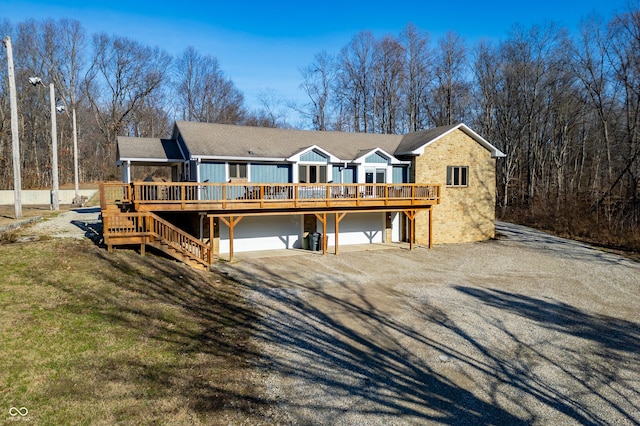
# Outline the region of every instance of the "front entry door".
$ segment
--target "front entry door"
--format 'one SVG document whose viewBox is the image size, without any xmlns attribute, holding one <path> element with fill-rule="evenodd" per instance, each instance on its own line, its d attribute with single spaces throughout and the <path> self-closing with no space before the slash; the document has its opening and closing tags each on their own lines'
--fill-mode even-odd
<svg viewBox="0 0 640 426">
<path fill-rule="evenodd" d="M 381 169 L 367 169 L 365 172 L 365 184 L 381 184 L 386 183 L 386 169 L 379 168 Z M 377 197 L 384 197 L 384 187 L 377 187 L 374 185 L 366 185 L 366 194 L 369 196 L 373 196 L 375 193 Z"/>
</svg>

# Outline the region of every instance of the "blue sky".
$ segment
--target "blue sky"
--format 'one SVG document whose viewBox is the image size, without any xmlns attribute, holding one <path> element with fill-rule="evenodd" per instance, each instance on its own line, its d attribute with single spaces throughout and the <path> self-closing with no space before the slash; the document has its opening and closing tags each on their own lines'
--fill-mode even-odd
<svg viewBox="0 0 640 426">
<path fill-rule="evenodd" d="M 599 0 L 471 1 L 390 0 L 348 1 L 327 0 L 322 2 L 288 1 L 164 1 L 143 1 L 31 0 L 0 0 L 0 19 L 7 18 L 14 24 L 26 19 L 71 18 L 81 22 L 89 34 L 102 31 L 130 38 L 151 46 L 157 45 L 175 55 L 191 44 L 202 53 L 217 57 L 223 70 L 244 94 L 249 106 L 255 106 L 258 93 L 269 90 L 286 99 L 303 102 L 304 98 L 298 88 L 300 81 L 299 69 L 312 62 L 314 54 L 324 49 L 335 54 L 360 30 L 369 30 L 378 36 L 389 34 L 397 35 L 409 21 L 429 32 L 434 41 L 448 31 L 457 31 L 471 46 L 481 39 L 499 40 L 505 38 L 516 23 L 525 26 L 553 22 L 575 30 L 580 20 L 595 12 L 607 19 L 614 13 L 626 9 L 627 0 Z"/>
</svg>

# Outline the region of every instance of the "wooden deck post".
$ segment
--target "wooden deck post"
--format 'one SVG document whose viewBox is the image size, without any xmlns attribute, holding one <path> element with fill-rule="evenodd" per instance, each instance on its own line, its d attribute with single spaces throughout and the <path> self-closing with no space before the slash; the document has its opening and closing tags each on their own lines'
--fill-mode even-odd
<svg viewBox="0 0 640 426">
<path fill-rule="evenodd" d="M 234 229 L 237 224 L 241 221 L 244 216 L 239 216 L 234 219 L 234 216 L 230 216 L 228 221 L 223 217 L 221 215 L 220 219 L 229 227 L 229 236 L 230 262 L 233 262 L 234 258 L 233 241 L 234 243 Z"/>
<path fill-rule="evenodd" d="M 339 213 L 336 212 L 335 215 L 335 255 L 338 255 L 338 249 L 339 229 L 339 222 L 346 216 L 347 212 Z"/>
<path fill-rule="evenodd" d="M 106 196 L 103 182 L 100 182 L 99 185 L 100 203 L 101 211 L 105 211 L 106 209 Z"/>
<path fill-rule="evenodd" d="M 432 242 L 433 238 L 432 234 L 433 230 L 432 217 L 432 208 L 431 206 L 428 210 L 428 229 L 429 233 L 428 242 L 428 248 L 431 249 L 432 247 Z"/>
<path fill-rule="evenodd" d="M 327 234 L 327 213 L 323 213 L 323 255 L 327 255 L 327 246 L 328 238 L 326 234 Z"/>
<path fill-rule="evenodd" d="M 410 230 L 409 231 L 409 240 L 410 250 L 412 250 L 415 237 L 415 222 L 416 210 L 405 210 L 404 212 L 407 216 L 409 219 Z"/>
<path fill-rule="evenodd" d="M 324 255 L 326 255 L 327 251 L 327 234 L 326 236 L 327 228 L 327 213 L 325 212 L 321 215 L 315 212 L 314 214 L 318 220 L 320 220 L 323 226 L 322 239 L 323 256 Z"/>
<path fill-rule="evenodd" d="M 209 243 L 210 247 L 209 252 L 209 257 L 208 262 L 210 267 L 214 262 L 215 261 L 214 244 L 214 218 L 213 216 L 209 216 L 209 239 L 210 239 Z"/>
</svg>

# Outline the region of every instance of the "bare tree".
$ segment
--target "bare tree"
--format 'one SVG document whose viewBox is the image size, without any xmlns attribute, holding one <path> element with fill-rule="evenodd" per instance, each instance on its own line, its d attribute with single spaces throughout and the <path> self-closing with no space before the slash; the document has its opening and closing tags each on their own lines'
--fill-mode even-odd
<svg viewBox="0 0 640 426">
<path fill-rule="evenodd" d="M 432 121 L 436 126 L 449 125 L 464 120 L 468 113 L 470 102 L 470 85 L 466 78 L 468 65 L 466 44 L 460 36 L 453 32 L 448 32 L 438 43 L 438 47 L 436 51 L 435 68 L 434 72 L 435 80 L 431 90 L 431 101 L 428 105 L 429 113 Z"/>
<path fill-rule="evenodd" d="M 622 222 L 631 224 L 634 228 L 640 226 L 640 77 L 640 10 L 636 8 L 616 16 L 610 24 L 608 34 L 611 41 L 609 53 L 615 77 L 621 86 L 624 101 L 621 105 L 624 121 L 618 152 L 619 156 L 619 167 L 614 180 L 598 201 L 600 205 L 618 186 L 620 196 L 631 201 L 627 203 L 618 203 L 617 209 L 623 216 L 618 219 Z"/>
<path fill-rule="evenodd" d="M 288 113 L 290 109 L 286 106 L 283 98 L 273 89 L 263 89 L 258 95 L 259 108 L 248 115 L 245 124 L 261 127 L 286 128 L 291 127 L 288 122 Z"/>
<path fill-rule="evenodd" d="M 376 46 L 374 57 L 374 77 L 373 88 L 374 92 L 373 115 L 375 122 L 374 131 L 391 134 L 400 131 L 400 114 L 402 102 L 402 89 L 405 77 L 404 70 L 404 50 L 397 39 L 386 35 Z"/>
<path fill-rule="evenodd" d="M 338 60 L 338 94 L 342 99 L 341 108 L 351 116 L 351 130 L 357 132 L 373 131 L 371 110 L 373 99 L 372 93 L 374 56 L 376 42 L 372 33 L 364 30 L 354 37 L 350 43 L 341 50 Z"/>
<path fill-rule="evenodd" d="M 417 131 L 426 128 L 427 124 L 426 106 L 428 89 L 433 78 L 430 64 L 431 54 L 429 47 L 430 38 L 428 33 L 421 31 L 413 24 L 408 24 L 403 30 L 401 34 L 401 41 L 404 48 L 405 60 L 404 99 L 409 131 Z"/>
<path fill-rule="evenodd" d="M 169 55 L 158 48 L 145 47 L 130 39 L 119 37 L 110 37 L 103 33 L 94 36 L 93 41 L 94 57 L 85 79 L 84 94 L 90 102 L 98 128 L 102 135 L 102 141 L 95 146 L 99 158 L 104 158 L 103 171 L 113 170 L 115 162 L 114 149 L 116 136 L 135 134 L 134 129 L 136 125 L 132 120 L 133 114 L 144 102 L 147 97 L 162 89 L 162 85 L 167 83 L 171 59 Z"/>
<path fill-rule="evenodd" d="M 243 95 L 236 89 L 232 81 L 226 77 L 220 67 L 217 59 L 211 56 L 202 56 L 192 47 L 188 47 L 178 58 L 175 62 L 175 72 L 174 97 L 177 103 L 177 107 L 183 119 L 193 121 L 235 124 L 243 121 L 245 113 L 243 105 L 244 101 Z"/>
<path fill-rule="evenodd" d="M 579 39 L 574 43 L 567 43 L 568 51 L 572 53 L 573 58 L 571 62 L 574 73 L 581 83 L 585 95 L 584 99 L 595 114 L 599 123 L 597 131 L 601 134 L 605 155 L 603 169 L 606 173 L 606 182 L 613 182 L 612 150 L 618 109 L 615 101 L 620 91 L 620 82 L 612 76 L 613 71 L 608 56 L 611 41 L 604 30 L 602 21 L 594 16 L 581 24 Z M 599 178 L 593 180 L 594 189 L 599 188 L 601 182 Z M 600 149 L 596 152 L 599 156 Z"/>
<path fill-rule="evenodd" d="M 334 58 L 325 51 L 321 51 L 314 56 L 314 62 L 300 70 L 303 81 L 299 87 L 307 94 L 309 101 L 303 114 L 311 118 L 313 129 L 323 131 L 328 129 L 328 120 L 327 118 L 332 88 L 335 84 L 335 71 Z"/>
</svg>

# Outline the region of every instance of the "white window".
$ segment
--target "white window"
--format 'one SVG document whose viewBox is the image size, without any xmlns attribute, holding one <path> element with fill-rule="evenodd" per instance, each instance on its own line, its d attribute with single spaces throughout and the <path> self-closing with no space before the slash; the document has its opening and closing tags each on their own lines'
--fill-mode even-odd
<svg viewBox="0 0 640 426">
<path fill-rule="evenodd" d="M 309 165 L 300 164 L 298 170 L 299 172 L 298 179 L 300 183 L 327 183 L 327 165 L 321 165 L 307 164 Z"/>
<path fill-rule="evenodd" d="M 247 178 L 247 164 L 245 163 L 229 163 L 229 178 L 232 179 L 236 179 Z"/>
<path fill-rule="evenodd" d="M 456 187 L 464 187 L 468 186 L 468 166 L 447 166 L 447 177 L 446 182 L 447 186 Z"/>
<path fill-rule="evenodd" d="M 365 172 L 365 183 L 386 183 L 386 168 L 378 168 L 376 169 L 367 169 Z"/>
</svg>

